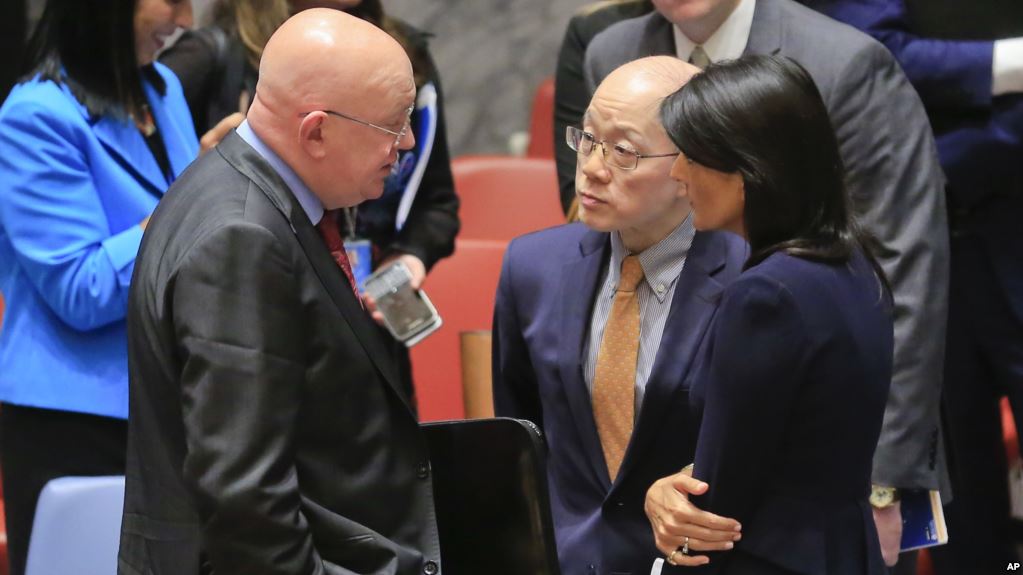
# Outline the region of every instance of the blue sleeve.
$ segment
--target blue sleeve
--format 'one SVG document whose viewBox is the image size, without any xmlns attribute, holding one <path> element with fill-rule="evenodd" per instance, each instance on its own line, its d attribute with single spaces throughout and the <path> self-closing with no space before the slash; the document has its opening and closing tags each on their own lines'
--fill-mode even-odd
<svg viewBox="0 0 1023 575">
<path fill-rule="evenodd" d="M 713 337 L 705 404 L 695 455 L 694 476 L 708 483 L 710 488 L 697 505 L 716 514 L 747 520 L 756 503 L 761 500 L 765 479 L 780 451 L 791 407 L 806 370 L 804 357 L 807 337 L 802 319 L 790 293 L 780 284 L 762 277 L 742 278 L 725 295 L 719 310 Z"/>
<path fill-rule="evenodd" d="M 492 379 L 495 414 L 500 417 L 510 417 L 528 420 L 543 428 L 543 418 L 537 378 L 530 359 L 528 347 L 521 328 L 514 300 L 514 290 L 512 278 L 512 262 L 513 242 L 506 251 L 498 287 L 493 324 Z"/>
<path fill-rule="evenodd" d="M 818 0 L 809 2 L 810 6 L 831 17 L 866 32 L 882 43 L 891 51 L 928 108 L 985 108 L 992 104 L 992 77 L 993 41 L 946 40 L 921 37 L 911 30 L 904 0 Z"/>
<path fill-rule="evenodd" d="M 80 142 L 88 135 L 75 123 L 76 118 L 55 111 L 43 101 L 21 98 L 5 107 L 0 122 L 0 221 L 12 244 L 20 267 L 54 313 L 70 326 L 79 330 L 90 330 L 124 318 L 130 279 L 143 232 L 138 225 L 114 235 L 109 228 L 106 215 Z"/>
</svg>

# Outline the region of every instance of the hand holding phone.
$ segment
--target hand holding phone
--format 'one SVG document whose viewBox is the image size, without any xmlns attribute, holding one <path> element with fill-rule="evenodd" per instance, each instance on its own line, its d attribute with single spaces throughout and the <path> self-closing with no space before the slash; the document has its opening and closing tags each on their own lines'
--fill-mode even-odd
<svg viewBox="0 0 1023 575">
<path fill-rule="evenodd" d="M 424 292 L 411 287 L 412 275 L 407 265 L 402 260 L 397 260 L 373 273 L 365 282 L 365 293 L 374 299 L 378 310 L 382 314 L 385 326 L 394 337 L 410 348 L 442 325 L 442 320 Z"/>
</svg>

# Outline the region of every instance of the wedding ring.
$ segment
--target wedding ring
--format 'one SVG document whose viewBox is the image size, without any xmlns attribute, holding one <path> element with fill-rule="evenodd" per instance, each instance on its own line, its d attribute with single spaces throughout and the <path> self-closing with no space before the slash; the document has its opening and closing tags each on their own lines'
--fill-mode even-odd
<svg viewBox="0 0 1023 575">
<path fill-rule="evenodd" d="M 668 564 L 674 566 L 678 566 L 678 564 L 675 560 L 674 558 L 677 553 L 679 553 L 679 549 L 676 549 L 670 553 L 667 557 L 666 560 Z"/>
<path fill-rule="evenodd" d="M 686 536 L 684 540 L 683 546 L 679 549 L 683 555 L 688 555 L 689 553 L 689 540 L 690 540 L 689 536 Z"/>
</svg>

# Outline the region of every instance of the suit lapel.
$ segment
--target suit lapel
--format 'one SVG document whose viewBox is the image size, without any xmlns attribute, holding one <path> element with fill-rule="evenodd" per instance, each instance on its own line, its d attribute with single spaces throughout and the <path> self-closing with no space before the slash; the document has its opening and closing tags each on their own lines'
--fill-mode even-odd
<svg viewBox="0 0 1023 575">
<path fill-rule="evenodd" d="M 166 150 L 172 173 L 175 177 L 183 172 L 195 159 L 198 154 L 198 148 L 191 122 L 176 121 L 171 115 L 167 106 L 166 97 L 159 94 L 152 85 L 147 82 L 144 87 L 149 102 L 151 102 L 152 113 Z M 156 166 L 157 174 L 160 170 Z"/>
<path fill-rule="evenodd" d="M 643 27 L 644 31 L 640 40 L 641 48 L 637 58 L 661 55 L 677 55 L 674 37 L 673 25 L 656 11 L 644 17 L 646 21 Z"/>
<path fill-rule="evenodd" d="M 563 315 L 559 343 L 559 370 L 570 410 L 582 442 L 586 457 L 603 484 L 609 488 L 610 481 L 593 415 L 591 397 L 584 378 L 583 369 L 585 343 L 589 330 L 594 299 L 599 289 L 600 271 L 607 262 L 606 255 L 609 250 L 609 234 L 588 231 L 580 241 L 581 258 L 568 263 L 563 267 L 559 292 Z"/>
<path fill-rule="evenodd" d="M 392 361 L 387 361 L 392 355 L 382 335 L 353 294 L 347 280 L 303 210 L 284 182 L 265 161 L 233 131 L 216 149 L 233 166 L 255 183 L 288 221 L 311 265 L 333 302 L 369 357 L 383 377 L 413 416 L 414 412 L 400 387 L 397 374 Z"/>
<path fill-rule="evenodd" d="M 661 340 L 646 387 L 642 407 L 619 476 L 623 478 L 663 427 L 661 423 L 675 396 L 688 386 L 690 373 L 699 346 L 708 329 L 724 286 L 713 277 L 726 265 L 726 249 L 718 236 L 697 232 L 677 283 Z M 688 414 L 673 414 L 684 417 Z"/>
<path fill-rule="evenodd" d="M 777 0 L 757 0 L 755 4 L 753 20 L 748 41 L 743 55 L 758 54 L 775 54 L 780 51 L 782 38 L 784 37 L 784 21 Z"/>
<path fill-rule="evenodd" d="M 141 134 L 130 120 L 118 120 L 109 115 L 105 115 L 93 124 L 93 131 L 103 146 L 125 171 L 131 174 L 153 195 L 161 197 L 169 185 Z"/>
</svg>

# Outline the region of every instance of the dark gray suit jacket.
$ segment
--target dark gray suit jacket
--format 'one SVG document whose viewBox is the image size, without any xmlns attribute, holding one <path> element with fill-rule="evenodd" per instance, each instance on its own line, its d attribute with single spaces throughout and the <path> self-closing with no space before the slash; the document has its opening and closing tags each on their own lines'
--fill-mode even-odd
<svg viewBox="0 0 1023 575">
<path fill-rule="evenodd" d="M 838 138 L 852 201 L 860 220 L 883 246 L 877 254 L 893 287 L 895 299 L 895 353 L 893 379 L 880 440 L 874 458 L 873 482 L 904 488 L 936 488 L 947 485 L 939 428 L 939 404 L 944 350 L 949 267 L 944 182 L 928 120 L 920 99 L 887 49 L 863 33 L 789 0 L 757 0 L 753 23 L 745 54 L 779 54 L 795 59 L 809 71 L 822 93 Z M 671 23 L 657 12 L 618 23 L 596 36 L 587 51 L 585 69 L 590 92 L 615 68 L 629 61 L 650 55 L 676 55 Z"/>
<path fill-rule="evenodd" d="M 169 190 L 149 224 L 136 264 L 129 306 L 130 419 L 126 493 L 119 563 L 120 574 L 182 575 L 214 572 L 218 575 L 321 574 L 438 574 L 440 561 L 427 447 L 410 408 L 396 388 L 397 376 L 386 343 L 354 296 L 343 275 L 299 204 L 273 169 L 236 134 L 230 134 L 218 148 L 199 159 Z"/>
</svg>

